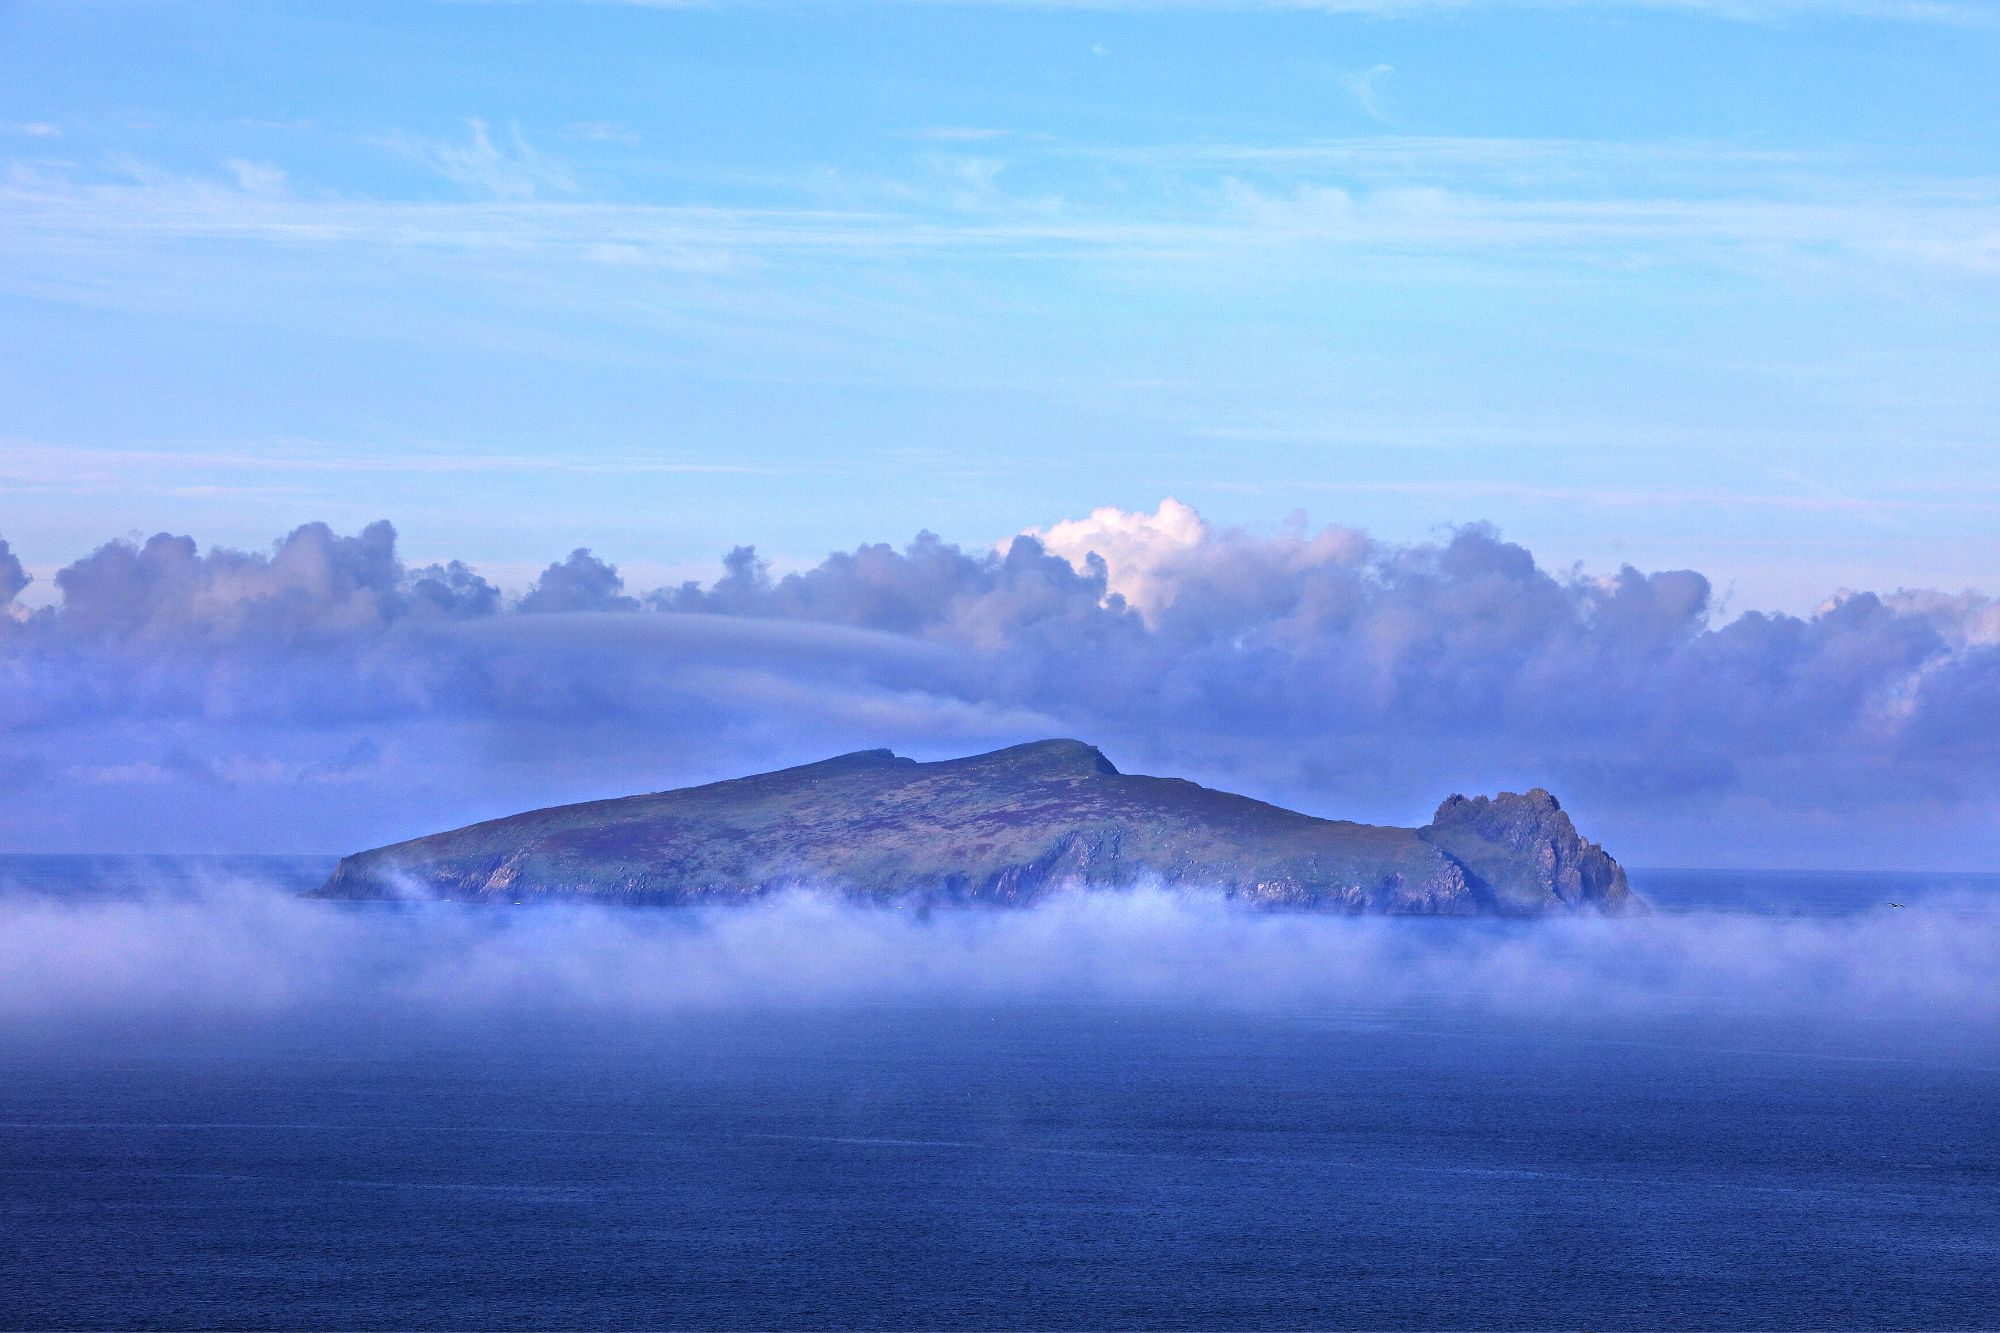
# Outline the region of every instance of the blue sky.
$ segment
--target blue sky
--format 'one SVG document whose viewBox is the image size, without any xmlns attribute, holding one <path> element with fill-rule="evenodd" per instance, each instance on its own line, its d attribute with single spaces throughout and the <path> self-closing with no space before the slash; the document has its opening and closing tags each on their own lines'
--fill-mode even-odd
<svg viewBox="0 0 2000 1333">
<path fill-rule="evenodd" d="M 583 544 L 652 582 L 709 572 L 723 550 L 751 541 L 781 569 L 926 528 L 975 545 L 1107 505 L 1149 510 L 1172 494 L 1216 523 L 1274 531 L 1294 510 L 1405 542 L 1488 519 L 1550 566 L 1702 568 L 1728 608 L 1808 609 L 1836 587 L 1991 587 L 2000 561 L 2000 79 L 2000 29 L 1989 6 L 1918 3 L 1401 4 L 196 4 L 0 4 L 0 530 L 39 578 L 26 599 L 49 599 L 52 571 L 109 538 L 164 529 L 254 549 L 309 518 L 349 531 L 392 517 L 408 559 L 465 558 L 509 588 Z"/>
<path fill-rule="evenodd" d="M 1098 742 L 1128 771 L 1175 773 L 1323 813 L 1420 824 L 1446 793 L 1554 788 L 1586 831 L 1635 864 L 1991 868 L 2000 831 L 2000 9 L 1936 0 L 1204 3 L 44 3 L 0 2 L 0 849 L 344 851 L 536 805 L 676 786 L 882 745 L 929 759 L 1065 733 Z"/>
</svg>

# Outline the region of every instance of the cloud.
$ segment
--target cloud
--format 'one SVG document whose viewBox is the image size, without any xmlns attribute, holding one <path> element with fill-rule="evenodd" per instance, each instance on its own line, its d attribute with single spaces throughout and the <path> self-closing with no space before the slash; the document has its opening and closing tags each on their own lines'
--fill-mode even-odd
<svg viewBox="0 0 2000 1333">
<path fill-rule="evenodd" d="M 549 565 L 518 604 L 518 611 L 529 613 L 636 610 L 640 605 L 635 598 L 623 595 L 624 584 L 615 567 L 593 557 L 587 549 L 577 548 L 565 561 Z"/>
<path fill-rule="evenodd" d="M 1393 125 L 1395 121 L 1388 108 L 1385 94 L 1381 86 L 1394 72 L 1394 66 L 1378 63 L 1370 68 L 1347 75 L 1343 80 L 1347 89 L 1363 112 L 1371 118 L 1385 124 Z"/>
<path fill-rule="evenodd" d="M 287 172 L 273 165 L 233 157 L 223 164 L 244 194 L 277 196 L 283 193 L 288 179 Z"/>
<path fill-rule="evenodd" d="M 60 612 L 48 617 L 66 640 L 82 642 L 240 644 L 260 649 L 302 643 L 363 639 L 408 616 L 476 614 L 493 606 L 490 589 L 461 564 L 407 573 L 394 553 L 395 532 L 388 522 L 376 522 L 354 537 L 337 536 L 325 524 L 305 524 L 279 541 L 268 556 L 216 548 L 202 554 L 192 538 L 159 534 L 142 543 L 112 542 L 66 567 L 55 576 L 64 598 Z"/>
<path fill-rule="evenodd" d="M 823 173 L 798 180 L 791 200 L 654 202 L 586 196 L 566 170 L 532 150 L 516 131 L 505 149 L 479 121 L 468 144 L 398 139 L 393 146 L 479 197 L 461 200 L 286 192 L 269 168 L 233 163 L 230 184 L 151 171 L 98 179 L 74 167 L 22 172 L 0 184 L 0 203 L 17 249 L 60 259 L 83 245 L 125 254 L 167 242 L 499 255 L 593 278 L 605 263 L 655 262 L 675 271 L 757 276 L 815 258 L 895 257 L 906 262 L 986 255 L 1033 263 L 1058 258 L 1230 266 L 1274 252 L 1314 266 L 1351 251 L 1390 257 L 1555 254 L 1619 267 L 1634 256 L 1767 265 L 1781 258 L 1818 266 L 1833 258 L 1900 269 L 1995 272 L 1993 182 L 1976 178 L 1914 175 L 1905 166 L 1815 161 L 1710 146 L 1432 137 L 1110 148 L 1019 139 L 1007 141 L 1005 159 L 940 159 L 928 153 L 906 177 L 851 181 L 829 197 Z M 1068 174 L 1061 198 L 1008 185 L 1044 174 L 1023 168 L 1057 168 Z"/>
<path fill-rule="evenodd" d="M 1849 855 L 1841 847 L 1923 864 L 1965 864 L 1992 854 L 2000 794 L 2000 603 L 1977 593 L 1837 592 L 1810 615 L 1718 614 L 1708 579 L 1693 570 L 1551 571 L 1489 527 L 1469 524 L 1437 542 L 1403 546 L 1297 520 L 1272 534 L 1218 528 L 1171 499 L 1150 514 L 1107 508 L 977 550 L 924 533 L 902 546 L 868 544 L 778 577 L 748 545 L 731 551 L 713 580 L 631 591 L 614 565 L 581 548 L 547 567 L 514 606 L 464 563 L 406 568 L 387 522 L 346 537 L 309 523 L 260 553 L 208 549 L 178 535 L 109 544 L 56 574 L 61 605 L 0 620 L 0 720 L 21 763 L 74 776 L 0 803 L 0 835 L 57 827 L 130 845 L 222 815 L 215 788 L 242 792 L 232 818 L 256 826 L 254 790 L 343 779 L 343 803 L 287 810 L 296 847 L 361 845 L 482 813 L 694 781 L 881 743 L 935 756 L 1052 734 L 1090 736 L 1134 770 L 1180 772 L 1338 815 L 1414 820 L 1449 789 L 1554 787 L 1599 837 L 1638 837 L 1649 855 L 1689 862 Z M 91 803 L 117 774 L 149 794 L 128 808 Z M 0 587 L 21 582 L 10 551 L 0 558 Z"/>
<path fill-rule="evenodd" d="M 32 580 L 19 559 L 5 540 L 0 540 L 0 614 L 10 610 L 15 600 Z"/>
<path fill-rule="evenodd" d="M 1256 577 L 1247 566 L 1267 566 L 1260 575 L 1283 579 L 1287 571 L 1359 561 L 1369 550 L 1365 536 L 1355 530 L 1331 527 L 1309 535 L 1295 531 L 1275 540 L 1213 530 L 1193 508 L 1168 496 L 1153 514 L 1100 507 L 1083 520 L 1067 520 L 1025 533 L 1081 570 L 1095 557 L 1104 562 L 1106 586 L 1154 621 L 1189 583 L 1187 566 L 1198 563 L 1213 571 L 1230 565 L 1238 578 Z"/>
<path fill-rule="evenodd" d="M 643 142 L 644 136 L 630 127 L 617 122 L 605 121 L 572 122 L 564 130 L 570 137 L 588 142 L 611 143 L 627 146 L 636 146 Z"/>
<path fill-rule="evenodd" d="M 935 126 L 912 131 L 908 137 L 922 140 L 947 143 L 986 142 L 1007 138 L 1013 133 L 1009 130 L 996 128 L 957 126 Z"/>
<path fill-rule="evenodd" d="M 518 124 L 510 124 L 503 143 L 496 144 L 484 119 L 467 119 L 468 140 L 462 144 L 441 140 L 398 139 L 392 142 L 399 150 L 470 192 L 501 200 L 530 201 L 550 193 L 571 195 L 579 186 L 564 166 L 529 146 Z"/>
<path fill-rule="evenodd" d="M 1063 520 L 1044 530 L 1031 529 L 1025 534 L 1078 568 L 1086 568 L 1093 556 L 1103 563 L 1107 587 L 1143 611 L 1152 611 L 1171 596 L 1170 567 L 1177 558 L 1207 542 L 1209 529 L 1192 508 L 1168 497 L 1154 514 L 1132 513 L 1112 507 L 1098 508 L 1083 520 Z"/>
</svg>

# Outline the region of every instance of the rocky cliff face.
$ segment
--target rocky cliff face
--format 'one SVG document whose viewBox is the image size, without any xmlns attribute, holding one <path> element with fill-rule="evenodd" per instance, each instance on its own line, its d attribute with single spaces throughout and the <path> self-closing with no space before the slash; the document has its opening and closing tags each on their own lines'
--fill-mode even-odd
<svg viewBox="0 0 2000 1333">
<path fill-rule="evenodd" d="M 1432 822 L 1418 833 L 1463 865 L 1476 891 L 1491 899 L 1498 911 L 1516 914 L 1541 914 L 1595 906 L 1613 912 L 1645 911 L 1644 904 L 1631 893 L 1624 870 L 1599 846 L 1581 838 L 1556 798 L 1540 787 L 1523 794 L 1505 793 L 1493 798 L 1453 795 L 1440 805 Z"/>
<path fill-rule="evenodd" d="M 1419 830 L 1324 820 L 1180 780 L 1122 774 L 1094 746 L 1059 739 L 957 760 L 921 764 L 881 749 L 707 786 L 531 812 L 365 852 L 344 859 L 320 895 L 341 898 L 424 897 L 512 903 L 564 898 L 647 904 L 735 902 L 788 887 L 811 887 L 877 901 L 1019 904 L 1066 887 L 1122 887 L 1145 881 L 1208 891 L 1255 905 L 1356 913 L 1519 914 L 1630 910 L 1635 903 L 1614 861 L 1581 839 L 1547 793 L 1447 801 L 1432 826 Z"/>
</svg>

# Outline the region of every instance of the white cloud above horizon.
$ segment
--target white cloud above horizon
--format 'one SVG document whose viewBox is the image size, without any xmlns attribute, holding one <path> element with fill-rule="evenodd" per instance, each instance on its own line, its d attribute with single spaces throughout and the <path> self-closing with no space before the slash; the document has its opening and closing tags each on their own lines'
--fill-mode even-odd
<svg viewBox="0 0 2000 1333">
<path fill-rule="evenodd" d="M 463 562 L 406 566 L 386 522 L 349 537 L 308 524 L 260 555 L 165 536 L 110 544 L 56 572 L 57 604 L 0 620 L 0 724 L 21 742 L 9 755 L 0 841 L 102 839 L 288 837 L 284 850 L 372 841 L 361 829 L 407 801 L 533 804 L 714 777 L 881 744 L 938 756 L 1056 733 L 1096 738 L 1142 771 L 1182 772 L 1310 808 L 1393 822 L 1446 790 L 1553 787 L 1607 836 L 1657 862 L 1694 843 L 1737 863 L 1910 854 L 1912 837 L 1956 865 L 1994 852 L 1981 837 L 2000 798 L 2000 606 L 1986 593 L 1835 593 L 1804 617 L 1720 610 L 1708 579 L 1690 570 L 1552 570 L 1479 524 L 1416 547 L 1298 522 L 1264 535 L 1215 525 L 1170 499 L 1148 514 L 1105 507 L 982 552 L 921 535 L 903 547 L 869 544 L 780 576 L 740 545 L 717 576 L 644 590 L 585 547 L 547 566 L 519 598 L 507 598 Z M 0 602 L 28 587 L 17 554 L 0 545 Z"/>
</svg>

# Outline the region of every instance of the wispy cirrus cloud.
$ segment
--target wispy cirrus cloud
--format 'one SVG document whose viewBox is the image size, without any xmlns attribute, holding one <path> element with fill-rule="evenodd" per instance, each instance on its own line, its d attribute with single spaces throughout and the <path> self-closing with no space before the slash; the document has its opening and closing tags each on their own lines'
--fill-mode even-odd
<svg viewBox="0 0 2000 1333">
<path fill-rule="evenodd" d="M 1107 160 L 1150 173 L 1143 192 L 1126 180 L 1066 179 L 1060 192 L 1009 189 L 1002 171 L 1034 164 L 981 159 L 908 177 L 844 182 L 841 203 L 820 202 L 802 181 L 795 202 L 752 206 L 723 202 L 539 197 L 544 188 L 576 191 L 564 169 L 496 158 L 476 150 L 438 163 L 440 171 L 492 196 L 465 202 L 281 192 L 285 177 L 274 168 L 232 165 L 233 181 L 158 173 L 117 176 L 18 170 L 0 189 L 0 208 L 21 243 L 251 242 L 278 245 L 362 245 L 412 249 L 491 249 L 600 262 L 620 255 L 712 269 L 739 257 L 818 253 L 853 255 L 987 253 L 1035 259 L 1099 253 L 1182 262 L 1265 250 L 1566 251 L 1581 257 L 1650 252 L 1700 259 L 1723 250 L 1810 253 L 1979 270 L 2000 270 L 2000 181 L 1814 172 L 1806 163 L 1745 179 L 1743 155 L 1690 148 L 1451 139 L 1268 145 L 1197 145 L 1104 153 Z M 1700 194 L 1632 183 L 1655 167 L 1676 174 L 1718 164 L 1738 170 Z M 1626 178 L 1605 180 L 1607 160 Z M 1521 179 L 1524 164 L 1546 179 Z"/>
<path fill-rule="evenodd" d="M 654 456 L 500 453 L 401 446 L 389 448 L 279 440 L 231 449 L 168 447 L 150 449 L 49 443 L 16 438 L 0 440 L 7 453 L 0 463 L 0 490 L 84 485 L 115 479 L 128 484 L 136 473 L 155 472 L 167 477 L 184 476 L 189 469 L 306 474 L 561 474 L 604 477 L 699 474 L 770 476 L 780 469 L 738 462 Z"/>
<path fill-rule="evenodd" d="M 1392 126 L 1396 120 L 1390 111 L 1384 83 L 1394 74 L 1394 67 L 1382 62 L 1363 70 L 1354 72 L 1344 77 L 1343 83 L 1362 111 L 1372 119 Z"/>
<path fill-rule="evenodd" d="M 498 143 L 483 119 L 473 118 L 466 121 L 467 138 L 463 141 L 399 137 L 386 141 L 394 148 L 472 193 L 505 200 L 530 200 L 550 194 L 575 194 L 579 187 L 565 165 L 530 146 L 518 124 L 510 124 Z"/>
<path fill-rule="evenodd" d="M 1010 137 L 1013 131 L 997 128 L 969 126 L 934 126 L 911 131 L 908 137 L 919 140 L 943 143 L 989 142 Z"/>
<path fill-rule="evenodd" d="M 1472 480 L 1440 481 L 1333 481 L 1296 478 L 1283 483 L 1221 484 L 1219 489 L 1256 493 L 1360 495 L 1379 494 L 1440 496 L 1465 501 L 1523 499 L 1620 508 L 1674 506 L 1868 515 L 1899 514 L 1956 514 L 2000 516 L 2000 495 L 1912 496 L 1855 495 L 1739 489 L 1689 489 L 1619 486 L 1588 486 Z"/>
</svg>

